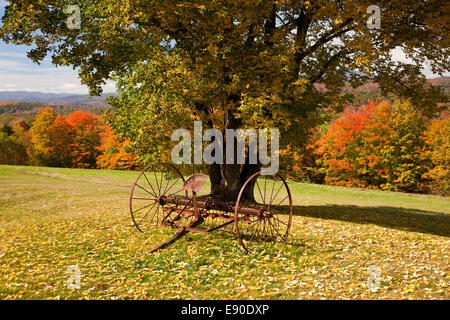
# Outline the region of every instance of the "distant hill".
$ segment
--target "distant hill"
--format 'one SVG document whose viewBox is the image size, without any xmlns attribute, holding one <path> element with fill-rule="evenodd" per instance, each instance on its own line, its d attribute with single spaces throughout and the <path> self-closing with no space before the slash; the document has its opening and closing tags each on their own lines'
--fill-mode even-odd
<svg viewBox="0 0 450 320">
<path fill-rule="evenodd" d="M 381 93 L 379 87 L 377 83 L 368 83 L 356 88 L 352 88 L 351 86 L 347 86 L 343 88 L 344 92 L 351 93 L 370 93 L 372 94 Z M 445 92 L 449 93 L 450 91 L 450 77 L 442 77 L 440 78 L 428 79 L 427 81 L 432 85 L 442 87 Z M 325 90 L 325 86 L 322 84 L 317 84 L 316 87 L 319 90 Z"/>
<path fill-rule="evenodd" d="M 117 95 L 116 93 L 106 93 L 99 96 L 92 97 L 86 94 L 84 95 L 76 95 L 68 93 L 62 93 L 58 94 L 52 93 L 33 92 L 21 91 L 0 91 L 0 105 L 6 101 L 11 105 L 11 101 L 18 102 L 38 102 L 50 105 L 77 107 L 87 107 L 108 108 L 112 107 L 106 102 L 106 98 L 112 94 Z M 363 96 L 369 100 L 377 97 L 381 94 L 378 85 L 375 83 L 368 83 L 355 89 L 348 86 L 344 88 L 345 92 Z M 443 78 L 428 79 L 429 83 L 435 86 L 439 86 L 443 88 L 446 93 L 450 92 L 450 77 L 441 77 Z M 325 90 L 324 86 L 320 84 L 316 85 L 319 90 Z"/>
<path fill-rule="evenodd" d="M 6 125 L 10 124 L 13 120 L 26 119 L 31 120 L 35 118 L 39 111 L 46 107 L 53 107 L 55 114 L 60 115 L 66 117 L 75 111 L 80 110 L 86 112 L 92 113 L 97 115 L 101 115 L 106 109 L 110 108 L 110 106 L 106 107 L 90 106 L 82 105 L 78 106 L 58 105 L 52 105 L 39 102 L 10 101 L 9 101 L 0 101 L 0 125 Z"/>
<path fill-rule="evenodd" d="M 365 104 L 382 99 L 383 100 L 387 99 L 388 101 L 395 96 L 391 94 L 387 96 L 382 95 L 378 84 L 371 82 L 372 83 L 367 83 L 357 88 L 353 88 L 349 85 L 343 88 L 343 92 L 353 95 L 352 103 L 356 105 Z M 427 80 L 430 85 L 435 86 L 441 87 L 446 94 L 450 94 L 450 77 L 442 77 Z M 324 84 L 315 84 L 315 87 L 320 91 L 325 91 L 327 90 Z"/>
<path fill-rule="evenodd" d="M 53 105 L 81 107 L 93 107 L 108 108 L 111 106 L 106 102 L 106 98 L 114 93 L 106 93 L 101 96 L 97 96 L 91 97 L 88 95 L 76 95 L 68 93 L 54 94 L 56 93 L 29 92 L 25 91 L 0 91 L 0 101 L 31 102 L 38 102 Z"/>
<path fill-rule="evenodd" d="M 450 92 L 450 77 L 442 77 L 444 78 L 440 78 L 430 79 L 428 80 L 432 85 L 442 87 L 445 92 Z"/>
</svg>

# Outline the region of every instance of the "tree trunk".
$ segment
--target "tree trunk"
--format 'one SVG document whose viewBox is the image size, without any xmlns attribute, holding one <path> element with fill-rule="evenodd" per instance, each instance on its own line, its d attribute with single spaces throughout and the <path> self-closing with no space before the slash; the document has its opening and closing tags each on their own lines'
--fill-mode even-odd
<svg viewBox="0 0 450 320">
<path fill-rule="evenodd" d="M 211 184 L 211 195 L 217 198 L 232 201 L 236 201 L 239 193 L 242 187 L 249 177 L 260 170 L 260 165 L 252 165 L 247 163 L 243 165 L 221 164 L 223 165 L 216 164 L 208 165 L 208 172 Z M 248 201 L 254 201 L 253 189 L 256 180 L 252 180 L 247 186 L 244 193 L 241 198 Z"/>
<path fill-rule="evenodd" d="M 227 136 L 223 133 L 224 138 L 223 151 L 223 164 L 213 164 L 207 166 L 211 184 L 211 195 L 217 198 L 232 201 L 236 201 L 239 193 L 242 187 L 249 177 L 260 170 L 261 166 L 260 164 L 248 164 L 248 155 L 246 155 L 245 164 L 237 164 L 239 163 L 229 164 L 226 163 L 226 145 L 232 141 L 227 141 Z M 233 117 L 231 111 L 227 115 L 226 127 L 229 129 L 239 129 L 241 122 L 240 120 Z M 253 189 L 254 185 L 254 180 L 246 188 L 245 192 L 242 196 L 242 200 L 254 201 Z M 234 158 L 236 163 L 237 156 L 237 141 L 235 137 L 233 137 L 234 151 Z"/>
</svg>

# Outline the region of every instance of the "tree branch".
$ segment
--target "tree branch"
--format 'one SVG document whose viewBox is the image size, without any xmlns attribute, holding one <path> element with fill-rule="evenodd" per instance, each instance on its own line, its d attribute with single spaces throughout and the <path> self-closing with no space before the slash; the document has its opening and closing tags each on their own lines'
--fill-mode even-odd
<svg viewBox="0 0 450 320">
<path fill-rule="evenodd" d="M 352 27 L 343 29 L 346 26 L 355 20 L 352 18 L 348 18 L 348 19 L 338 26 L 338 27 L 328 31 L 318 40 L 312 46 L 307 49 L 303 51 L 303 57 L 314 52 L 316 50 L 321 46 L 341 35 L 353 29 L 351 28 Z"/>
<path fill-rule="evenodd" d="M 311 83 L 314 83 L 322 79 L 329 67 L 338 59 L 343 55 L 349 51 L 345 48 L 344 48 L 333 55 L 321 68 L 316 76 L 310 79 Z"/>
<path fill-rule="evenodd" d="M 319 48 L 330 41 L 344 34 L 352 29 L 351 27 L 345 28 L 355 20 L 353 18 L 349 18 L 338 26 L 328 31 L 324 34 L 309 48 L 298 51 L 294 54 L 294 64 L 293 79 L 297 79 L 300 67 L 301 62 L 306 56 L 315 52 Z M 312 20 L 312 14 L 307 19 L 303 14 L 303 10 L 299 17 L 299 22 L 297 28 L 297 39 L 296 48 L 304 48 L 307 30 Z"/>
</svg>

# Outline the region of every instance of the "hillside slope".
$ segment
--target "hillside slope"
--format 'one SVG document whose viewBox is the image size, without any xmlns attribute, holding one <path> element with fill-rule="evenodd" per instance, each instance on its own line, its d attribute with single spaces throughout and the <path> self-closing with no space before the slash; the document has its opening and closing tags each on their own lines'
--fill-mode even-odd
<svg viewBox="0 0 450 320">
<path fill-rule="evenodd" d="M 38 102 L 52 105 L 75 106 L 98 107 L 107 108 L 111 106 L 106 102 L 106 98 L 112 93 L 106 93 L 101 96 L 97 96 L 91 97 L 88 95 L 75 95 L 67 93 L 63 94 L 46 93 L 38 92 L 14 91 L 0 91 L 0 101 L 10 101 L 33 102 Z"/>
<path fill-rule="evenodd" d="M 274 299 L 448 299 L 448 273 L 450 246 L 450 200 L 440 197 L 290 183 L 295 205 L 293 223 L 288 243 L 258 243 L 256 251 L 249 255 L 244 255 L 232 230 L 213 233 L 209 235 L 197 234 L 188 235 L 167 249 L 148 255 L 152 232 L 142 234 L 133 226 L 127 209 L 130 187 L 138 173 L 134 172 L 26 167 L 0 166 L 0 291 L 0 299 Z M 78 265 L 81 272 L 81 289 L 71 291 L 66 287 L 68 266 Z M 374 291 L 368 288 L 369 271 L 371 265 L 380 268 L 380 288 Z"/>
</svg>

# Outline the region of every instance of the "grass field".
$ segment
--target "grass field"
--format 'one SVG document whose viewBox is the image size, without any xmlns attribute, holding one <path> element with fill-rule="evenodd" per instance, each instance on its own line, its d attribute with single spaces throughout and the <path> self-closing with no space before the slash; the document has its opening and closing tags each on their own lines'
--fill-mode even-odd
<svg viewBox="0 0 450 320">
<path fill-rule="evenodd" d="M 288 243 L 263 245 L 251 255 L 244 255 L 234 235 L 226 230 L 207 235 L 191 233 L 167 249 L 148 255 L 150 235 L 142 235 L 132 226 L 127 207 L 129 190 L 138 172 L 130 172 L 29 167 L 0 166 L 0 299 L 267 299 L 449 299 L 450 199 L 425 195 L 417 195 L 295 183 L 290 183 L 295 207 L 293 225 Z M 67 289 L 68 267 L 76 264 L 81 272 L 81 289 Z M 369 266 L 377 266 L 380 270 L 380 288 L 374 292 L 368 288 Z"/>
</svg>

